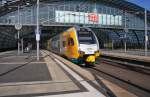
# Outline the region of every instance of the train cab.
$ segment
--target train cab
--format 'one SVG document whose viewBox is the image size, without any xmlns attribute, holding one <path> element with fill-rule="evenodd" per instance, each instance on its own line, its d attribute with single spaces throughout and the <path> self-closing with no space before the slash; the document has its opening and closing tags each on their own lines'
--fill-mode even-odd
<svg viewBox="0 0 150 97">
<path fill-rule="evenodd" d="M 87 63 L 91 63 L 93 64 L 98 56 L 100 55 L 99 47 L 99 43 L 97 38 L 93 31 L 91 29 L 87 28 L 81 28 L 77 31 L 78 43 L 79 44 L 78 47 L 79 48 L 78 51 L 80 55 L 79 59 L 80 57 L 84 63 L 85 61 L 86 65 Z"/>
</svg>

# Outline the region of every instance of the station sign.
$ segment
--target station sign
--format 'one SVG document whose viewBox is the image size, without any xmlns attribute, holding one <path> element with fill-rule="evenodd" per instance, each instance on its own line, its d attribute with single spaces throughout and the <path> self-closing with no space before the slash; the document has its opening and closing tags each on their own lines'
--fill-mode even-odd
<svg viewBox="0 0 150 97">
<path fill-rule="evenodd" d="M 145 41 L 147 41 L 148 43 L 149 38 L 148 40 L 148 35 L 145 36 Z"/>
<path fill-rule="evenodd" d="M 40 41 L 40 34 L 36 34 L 36 41 Z"/>
<path fill-rule="evenodd" d="M 35 29 L 36 41 L 40 41 L 41 29 L 41 27 L 39 27 L 39 31 L 38 32 L 36 27 Z"/>
<path fill-rule="evenodd" d="M 122 16 L 120 15 L 102 14 L 98 13 L 90 13 L 80 12 L 68 11 L 64 11 L 56 10 L 55 13 L 55 22 L 60 23 L 70 23 L 85 24 L 94 24 L 107 25 L 118 26 L 122 26 Z"/>
<path fill-rule="evenodd" d="M 96 22 L 96 24 L 99 20 L 99 18 L 97 14 L 93 13 L 89 14 L 88 17 L 89 21 Z"/>
</svg>

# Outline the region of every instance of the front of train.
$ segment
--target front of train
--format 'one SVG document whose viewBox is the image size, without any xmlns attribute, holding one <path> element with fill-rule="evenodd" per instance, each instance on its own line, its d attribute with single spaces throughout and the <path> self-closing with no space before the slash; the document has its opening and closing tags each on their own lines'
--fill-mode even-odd
<svg viewBox="0 0 150 97">
<path fill-rule="evenodd" d="M 94 65 L 96 60 L 96 58 L 100 56 L 99 43 L 97 38 L 95 34 L 91 29 L 87 28 L 79 28 L 81 29 L 77 31 L 79 49 L 79 54 L 80 58 L 79 58 L 81 61 L 82 62 L 86 65 Z"/>
</svg>

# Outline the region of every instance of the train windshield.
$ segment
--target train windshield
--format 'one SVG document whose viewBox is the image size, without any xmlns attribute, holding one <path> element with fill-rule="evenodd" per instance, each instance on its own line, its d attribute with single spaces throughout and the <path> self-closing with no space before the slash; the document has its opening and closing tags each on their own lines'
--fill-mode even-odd
<svg viewBox="0 0 150 97">
<path fill-rule="evenodd" d="M 79 43 L 82 44 L 96 44 L 96 40 L 94 34 L 90 31 L 89 31 L 86 29 L 80 29 L 82 30 L 78 31 L 78 35 Z"/>
</svg>

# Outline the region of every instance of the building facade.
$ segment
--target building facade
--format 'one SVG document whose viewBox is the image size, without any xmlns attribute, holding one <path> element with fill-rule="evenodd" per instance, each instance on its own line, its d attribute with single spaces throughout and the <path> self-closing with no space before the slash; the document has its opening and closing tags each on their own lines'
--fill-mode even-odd
<svg viewBox="0 0 150 97">
<path fill-rule="evenodd" d="M 40 11 L 39 15 L 40 25 L 44 27 L 45 26 L 65 26 L 67 27 L 75 25 L 82 25 L 87 27 L 91 27 L 95 32 L 100 40 L 100 44 L 102 48 L 110 48 L 113 46 L 112 45 L 117 48 L 119 48 L 123 47 L 124 43 L 125 40 L 127 43 L 128 48 L 135 48 L 144 47 L 145 36 L 144 35 L 145 22 L 144 17 L 144 10 L 140 9 L 140 7 L 134 6 L 128 2 L 124 1 L 125 0 L 114 1 L 108 2 L 105 0 L 47 0 L 44 2 L 40 1 Z M 11 6 L 7 9 L 11 9 L 16 8 L 16 10 L 10 12 L 4 15 L 0 16 L 0 24 L 3 25 L 14 25 L 18 23 L 19 23 L 25 26 L 35 26 L 36 24 L 36 3 L 31 5 L 24 5 L 18 6 L 20 5 Z M 148 30 L 149 41 L 150 39 L 150 19 L 148 19 Z M 137 8 L 133 9 L 129 9 L 132 7 L 137 7 Z M 125 35 L 126 33 L 126 39 L 124 39 Z M 122 3 L 118 2 L 122 1 Z M 120 6 L 123 5 L 125 6 Z"/>
</svg>

